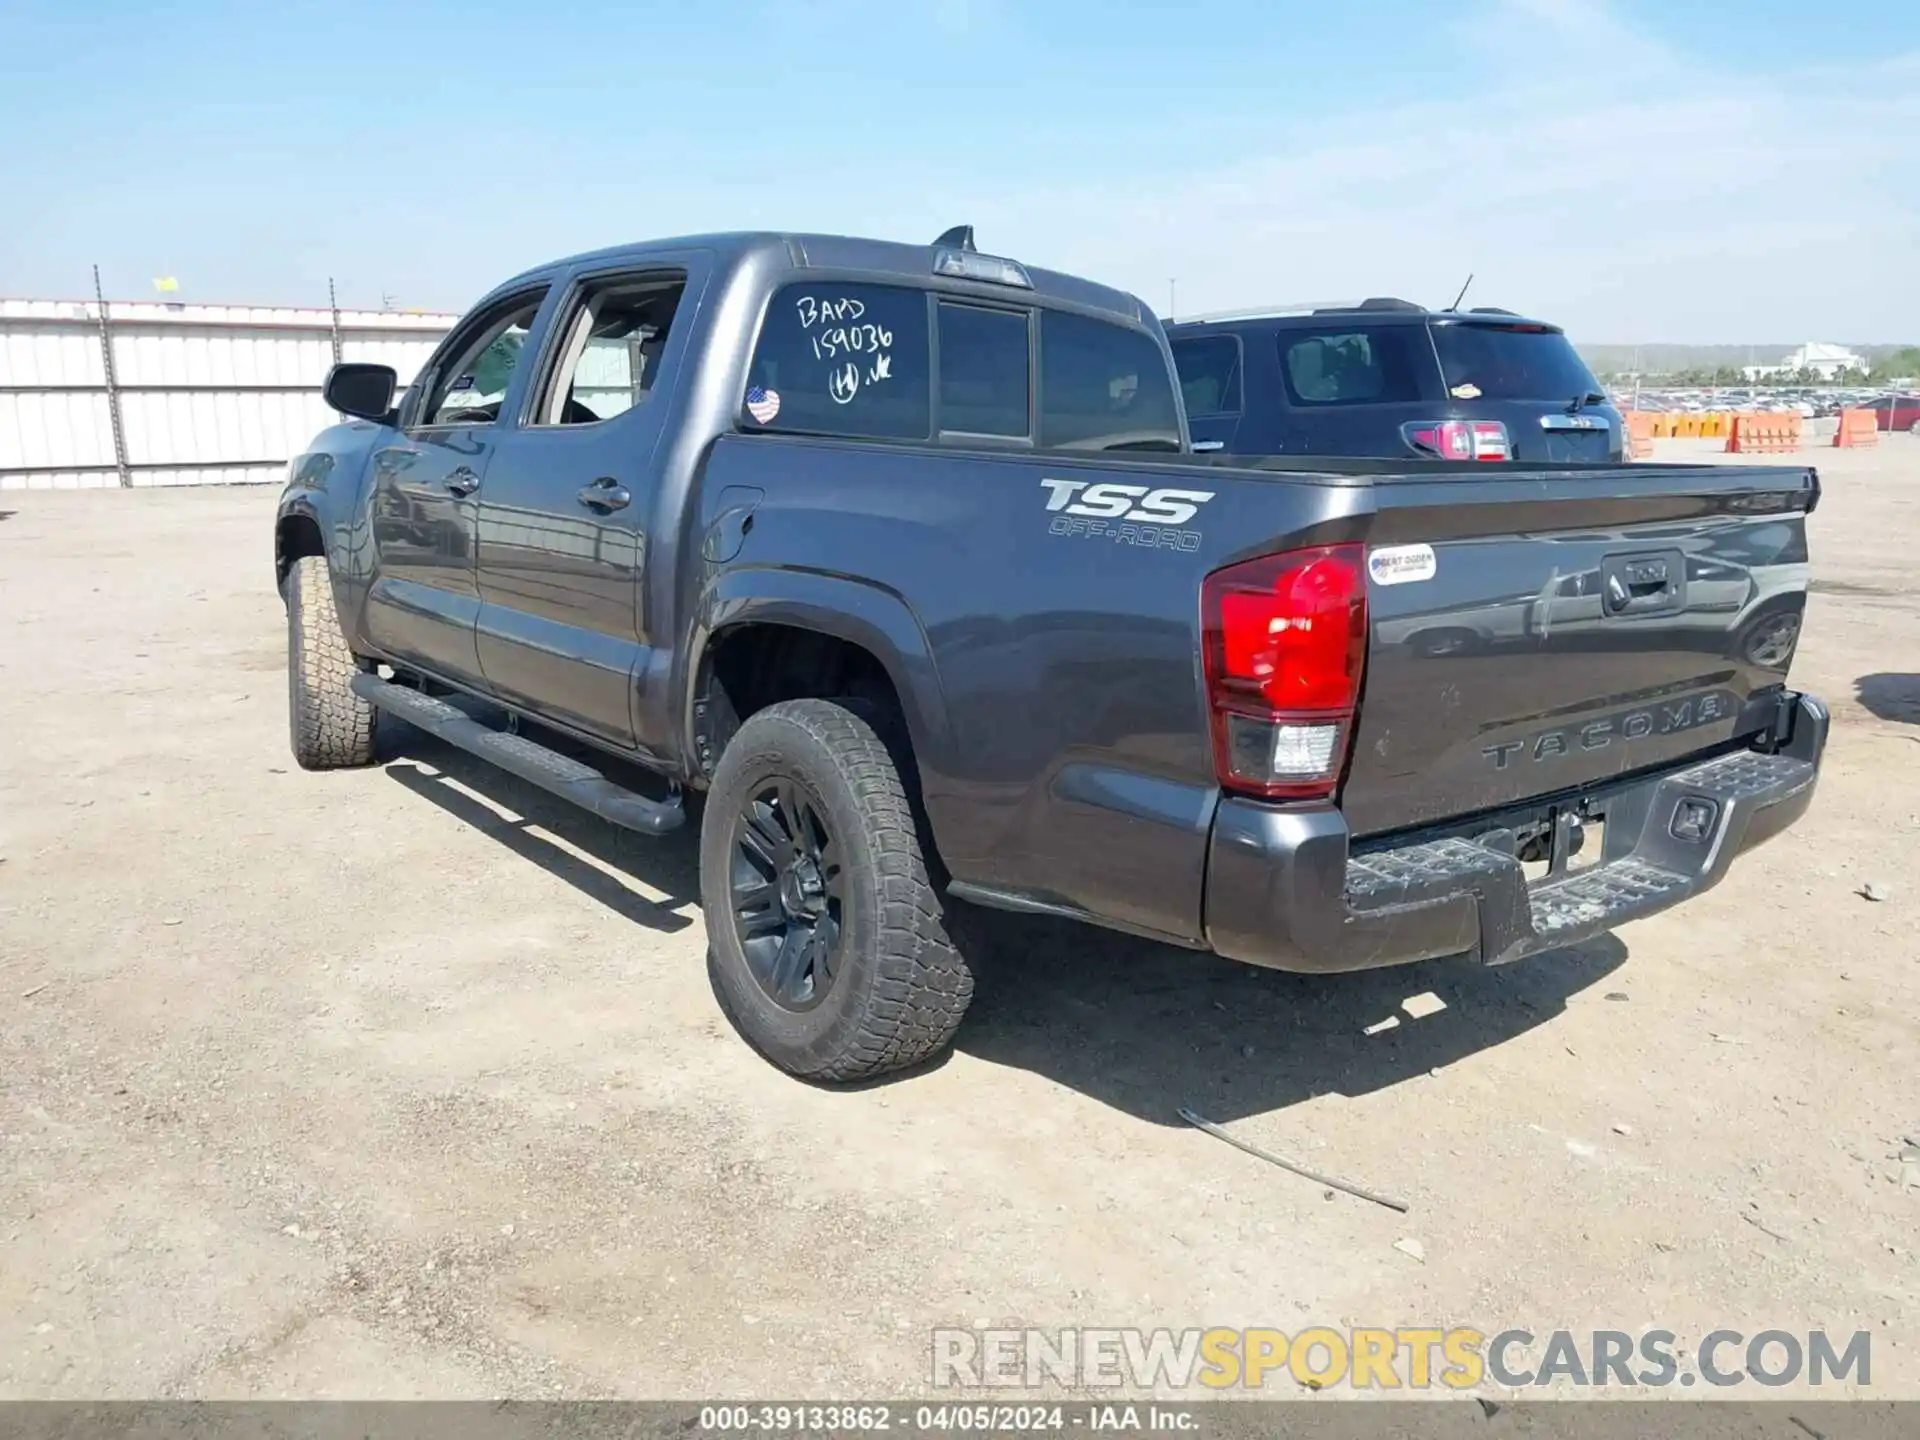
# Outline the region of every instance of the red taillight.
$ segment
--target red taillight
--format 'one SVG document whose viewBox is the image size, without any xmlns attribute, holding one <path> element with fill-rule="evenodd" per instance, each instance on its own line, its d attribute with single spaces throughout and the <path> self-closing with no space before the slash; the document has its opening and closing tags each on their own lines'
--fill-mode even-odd
<svg viewBox="0 0 1920 1440">
<path fill-rule="evenodd" d="M 1445 460 L 1503 461 L 1512 458 L 1509 438 L 1504 423 L 1487 421 L 1446 421 L 1432 423 L 1410 422 L 1402 426 L 1403 437 L 1411 447 Z"/>
<path fill-rule="evenodd" d="M 1270 797 L 1324 797 L 1333 794 L 1344 759 L 1359 692 L 1367 635 L 1364 545 L 1344 544 L 1265 556 L 1212 573 L 1202 584 L 1203 652 L 1217 772 L 1222 786 Z"/>
</svg>

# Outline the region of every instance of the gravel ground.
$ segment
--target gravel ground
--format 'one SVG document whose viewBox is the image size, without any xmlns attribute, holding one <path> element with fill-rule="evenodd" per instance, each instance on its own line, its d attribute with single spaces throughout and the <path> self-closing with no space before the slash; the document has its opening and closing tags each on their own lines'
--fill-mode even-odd
<svg viewBox="0 0 1920 1440">
<path fill-rule="evenodd" d="M 658 843 L 621 834 L 401 728 L 373 770 L 307 776 L 286 754 L 283 617 L 269 574 L 270 491 L 0 494 L 0 1397 L 853 1396 L 925 1391 L 933 1324 L 1572 1327 L 1871 1331 L 1873 1394 L 1920 1398 L 1920 1191 L 1902 1179 L 1901 1138 L 1920 1138 L 1920 749 L 1919 443 L 1897 436 L 1873 452 L 1822 451 L 1814 592 L 1796 680 L 1830 699 L 1837 719 L 1821 792 L 1803 825 L 1743 861 L 1720 890 L 1614 937 L 1492 973 L 1449 963 L 1323 981 L 1264 973 L 1064 924 L 1001 921 L 957 1052 L 928 1071 L 848 1093 L 799 1086 L 753 1057 L 721 1020 L 706 983 L 691 831 Z M 1328 1194 L 1179 1123 L 1186 1103 L 1254 1142 L 1411 1201 L 1409 1216 Z M 1713 447 L 1670 442 L 1664 455 L 1706 459 Z"/>
</svg>

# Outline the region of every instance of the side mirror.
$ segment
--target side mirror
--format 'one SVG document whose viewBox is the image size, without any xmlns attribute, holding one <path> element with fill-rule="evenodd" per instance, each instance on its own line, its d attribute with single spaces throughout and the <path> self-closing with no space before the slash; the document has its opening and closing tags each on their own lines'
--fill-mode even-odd
<svg viewBox="0 0 1920 1440">
<path fill-rule="evenodd" d="M 323 397 L 332 409 L 351 416 L 378 422 L 388 420 L 392 413 L 398 375 L 392 367 L 373 363 L 343 362 L 333 365 L 323 384 Z"/>
</svg>

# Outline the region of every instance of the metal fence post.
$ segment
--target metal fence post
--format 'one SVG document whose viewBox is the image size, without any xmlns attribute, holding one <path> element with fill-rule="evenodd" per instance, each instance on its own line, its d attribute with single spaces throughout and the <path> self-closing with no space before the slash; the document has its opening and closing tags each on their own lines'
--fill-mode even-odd
<svg viewBox="0 0 1920 1440">
<path fill-rule="evenodd" d="M 108 306 L 104 298 L 98 264 L 92 266 L 97 308 L 99 335 L 103 365 L 103 371 L 118 481 L 121 488 L 131 488 L 132 480 L 122 418 L 121 399 L 116 377 Z"/>
<path fill-rule="evenodd" d="M 328 285 L 329 289 L 330 323 L 332 354 L 333 363 L 337 365 L 341 363 L 343 354 L 340 311 L 338 306 L 334 279 L 329 277 Z"/>
</svg>

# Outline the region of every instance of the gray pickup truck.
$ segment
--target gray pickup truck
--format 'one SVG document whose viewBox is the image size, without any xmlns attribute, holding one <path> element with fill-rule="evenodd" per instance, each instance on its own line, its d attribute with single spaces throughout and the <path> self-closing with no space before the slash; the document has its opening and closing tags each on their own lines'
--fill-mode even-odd
<svg viewBox="0 0 1920 1440">
<path fill-rule="evenodd" d="M 1161 325 L 1136 297 L 978 252 L 964 227 L 930 246 L 775 233 L 678 239 L 603 251 L 537 268 L 498 287 L 454 329 L 402 398 L 385 366 L 336 365 L 325 395 L 345 417 L 292 462 L 275 523 L 275 568 L 288 613 L 292 749 L 310 770 L 372 763 L 380 709 L 630 830 L 671 832 L 699 795 L 701 890 L 715 993 L 748 1043 L 792 1074 L 846 1082 L 923 1061 L 949 1043 L 971 998 L 967 904 L 1074 918 L 1265 967 L 1332 973 L 1451 955 L 1496 965 L 1593 935 L 1716 884 L 1737 854 L 1791 824 L 1809 804 L 1829 722 L 1822 704 L 1785 686 L 1807 590 L 1805 519 L 1820 495 L 1811 469 L 1196 457 Z"/>
</svg>

